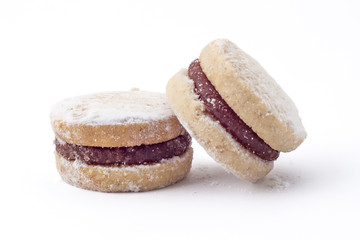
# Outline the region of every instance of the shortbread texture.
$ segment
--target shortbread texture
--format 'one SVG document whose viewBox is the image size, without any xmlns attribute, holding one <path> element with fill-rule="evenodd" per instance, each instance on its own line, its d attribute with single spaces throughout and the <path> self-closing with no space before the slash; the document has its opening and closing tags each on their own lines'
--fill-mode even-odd
<svg viewBox="0 0 360 240">
<path fill-rule="evenodd" d="M 52 127 L 57 137 L 63 141 L 73 144 L 88 146 L 113 147 L 122 147 L 137 146 L 143 144 L 153 144 L 170 140 L 178 136 L 183 132 L 183 128 L 174 114 L 167 101 L 165 94 L 149 92 L 135 91 L 130 92 L 106 92 L 80 96 L 66 99 L 54 105 L 50 115 Z"/>
<path fill-rule="evenodd" d="M 117 167 L 105 166 L 88 165 L 77 160 L 73 161 L 69 161 L 56 152 L 56 164 L 58 172 L 64 181 L 71 185 L 81 188 L 89 190 L 105 192 L 135 192 L 146 191 L 165 187 L 173 184 L 183 179 L 189 172 L 191 167 L 193 152 L 192 148 L 190 147 L 180 156 L 174 156 L 173 158 L 163 160 L 158 163 L 146 165 L 122 166 Z"/>
<path fill-rule="evenodd" d="M 201 100 L 199 100 L 199 96 L 194 93 L 194 82 L 188 77 L 186 69 L 183 69 L 168 81 L 166 91 L 168 99 L 175 113 L 183 125 L 198 142 L 202 145 L 209 155 L 222 165 L 224 169 L 238 177 L 242 178 L 249 181 L 254 182 L 264 177 L 273 167 L 273 162 L 264 161 L 244 148 L 244 147 L 234 140 L 230 134 L 216 121 L 211 118 L 205 111 L 205 107 Z"/>
<path fill-rule="evenodd" d="M 230 41 L 225 39 L 218 39 L 208 44 L 200 53 L 199 61 L 203 71 L 219 93 L 226 102 L 243 121 L 249 126 L 269 145 L 274 149 L 279 151 L 286 152 L 296 149 L 303 141 L 306 137 L 306 133 L 295 105 L 291 99 L 257 61 L 243 51 Z"/>
<path fill-rule="evenodd" d="M 86 95 L 66 99 L 54 105 L 50 114 L 51 124 L 57 139 L 60 143 L 67 143 L 85 146 L 108 147 L 129 147 L 143 145 L 149 145 L 168 141 L 177 137 L 186 131 L 177 119 L 166 98 L 165 94 L 148 92 L 133 91 L 131 92 L 109 92 Z M 193 151 L 190 145 L 182 155 L 168 158 L 152 164 L 126 165 L 90 165 L 78 159 L 66 159 L 56 151 L 55 152 L 57 170 L 64 181 L 79 188 L 104 192 L 133 192 L 146 191 L 164 187 L 175 183 L 186 177 L 191 167 Z M 114 157 L 109 153 L 108 158 Z"/>
</svg>

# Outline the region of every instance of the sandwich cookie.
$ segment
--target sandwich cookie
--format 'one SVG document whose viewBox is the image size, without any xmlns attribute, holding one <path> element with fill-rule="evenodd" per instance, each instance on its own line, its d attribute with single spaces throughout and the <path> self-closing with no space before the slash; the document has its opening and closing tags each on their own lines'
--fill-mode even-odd
<svg viewBox="0 0 360 240">
<path fill-rule="evenodd" d="M 166 90 L 167 97 L 175 113 L 179 119 L 197 141 L 203 146 L 210 156 L 218 162 L 228 171 L 237 176 L 252 182 L 255 182 L 268 174 L 273 167 L 273 161 L 279 157 L 279 151 L 288 152 L 297 148 L 307 136 L 295 105 L 289 97 L 265 70 L 261 67 L 259 63 L 228 40 L 218 39 L 208 44 L 200 53 L 200 57 L 191 63 L 188 69 L 182 69 L 169 80 Z"/>
<path fill-rule="evenodd" d="M 145 191 L 164 187 L 175 183 L 185 178 L 191 167 L 193 152 L 191 145 L 191 138 L 179 122 L 169 105 L 164 94 L 137 91 L 129 92 L 110 92 L 87 95 L 66 99 L 54 105 L 50 114 L 52 128 L 55 134 L 55 152 L 57 169 L 63 180 L 72 185 L 86 189 L 105 192 L 132 192 Z"/>
</svg>

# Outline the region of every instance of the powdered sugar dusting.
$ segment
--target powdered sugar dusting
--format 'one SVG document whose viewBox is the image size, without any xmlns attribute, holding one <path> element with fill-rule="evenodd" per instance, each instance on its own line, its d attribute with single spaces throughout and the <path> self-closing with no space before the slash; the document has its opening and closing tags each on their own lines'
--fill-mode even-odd
<svg viewBox="0 0 360 240">
<path fill-rule="evenodd" d="M 83 188 L 92 190 L 108 192 L 125 192 L 129 191 L 133 192 L 144 191 L 167 186 L 176 182 L 184 178 L 190 170 L 193 151 L 190 146 L 187 151 L 181 156 L 175 156 L 169 159 L 162 159 L 159 163 L 146 165 L 134 165 L 130 166 L 126 165 L 120 166 L 108 166 L 88 165 L 77 159 L 70 161 L 64 158 L 56 152 L 55 153 L 57 160 L 57 167 L 60 174 L 64 181 L 72 185 Z"/>
<path fill-rule="evenodd" d="M 153 120 L 157 120 L 167 118 L 173 115 L 173 113 L 166 99 L 165 94 L 140 91 L 131 91 L 127 92 L 109 92 L 86 95 L 76 97 L 63 100 L 52 107 L 51 116 L 52 121 L 57 120 L 62 120 L 72 124 L 107 125 L 141 122 L 145 122 Z"/>
<path fill-rule="evenodd" d="M 279 191 L 285 190 L 295 184 L 295 180 L 289 176 L 285 175 L 277 174 L 272 174 L 266 177 L 262 183 L 267 189 Z"/>
<path fill-rule="evenodd" d="M 251 181 L 255 181 L 259 179 L 260 175 L 264 175 L 271 170 L 273 163 L 271 162 L 266 162 L 262 160 L 248 151 L 231 137 L 232 136 L 216 121 L 215 121 L 204 112 L 204 103 L 200 100 L 198 95 L 193 91 L 194 87 L 194 83 L 187 75 L 187 71 L 182 70 L 178 73 L 186 88 L 186 97 L 193 102 L 191 111 L 196 111 L 191 115 L 196 117 L 196 122 L 201 122 L 201 125 L 194 126 L 194 122 L 188 121 L 183 117 L 187 115 L 181 113 L 182 110 L 175 107 L 174 108 L 179 120 L 187 131 L 193 136 L 212 158 L 220 164 L 227 171 L 239 177 Z M 230 163 L 231 159 L 223 156 L 224 149 L 220 148 L 222 144 L 217 144 L 211 143 L 211 139 L 203 138 L 204 134 L 216 131 L 220 132 L 219 137 L 225 136 L 226 142 L 236 156 L 241 156 L 239 162 L 253 168 L 253 170 L 240 170 L 239 163 Z M 211 99 L 206 101 L 212 101 Z"/>
<path fill-rule="evenodd" d="M 202 120 L 212 125 L 221 131 L 223 135 L 227 136 L 227 138 L 232 145 L 234 146 L 237 151 L 243 155 L 243 161 L 252 161 L 256 168 L 261 169 L 266 168 L 273 165 L 273 162 L 262 161 L 262 159 L 246 150 L 244 147 L 235 140 L 233 138 L 219 123 L 211 119 L 208 115 L 204 115 Z M 223 163 L 217 153 L 218 152 L 222 152 L 222 149 L 212 148 L 208 146 L 205 150 L 206 150 L 209 155 L 223 167 L 226 171 L 235 175 L 241 178 L 248 179 L 256 179 L 257 177 L 253 175 L 253 173 L 249 171 L 245 173 L 240 172 L 234 169 L 232 165 Z M 198 141 L 203 147 L 206 144 L 199 139 Z"/>
<path fill-rule="evenodd" d="M 221 53 L 225 56 L 226 60 L 230 62 L 235 66 L 239 76 L 241 77 L 256 95 L 260 98 L 270 111 L 266 114 L 274 114 L 275 117 L 284 122 L 293 130 L 295 134 L 301 138 L 306 138 L 306 133 L 301 121 L 296 106 L 290 98 L 275 81 L 258 62 L 239 48 L 233 43 L 226 39 L 216 39 L 213 43 L 218 46 Z"/>
</svg>

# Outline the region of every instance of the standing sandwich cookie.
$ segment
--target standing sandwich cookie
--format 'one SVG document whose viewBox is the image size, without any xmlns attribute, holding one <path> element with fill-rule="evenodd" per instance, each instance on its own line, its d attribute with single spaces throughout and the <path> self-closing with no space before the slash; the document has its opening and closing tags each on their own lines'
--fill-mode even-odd
<svg viewBox="0 0 360 240">
<path fill-rule="evenodd" d="M 131 92 L 109 92 L 82 96 L 66 99 L 53 106 L 51 113 L 51 124 L 55 133 L 56 157 L 56 166 L 63 180 L 72 185 L 86 189 L 105 192 L 129 192 L 146 191 L 171 185 L 183 179 L 188 173 L 191 167 L 193 152 L 191 145 L 191 138 L 181 125 L 171 109 L 164 94 L 147 92 L 133 91 Z"/>
<path fill-rule="evenodd" d="M 191 63 L 188 69 L 183 69 L 170 79 L 167 85 L 166 91 L 168 99 L 177 117 L 209 154 L 213 158 L 223 166 L 226 170 L 239 177 L 254 182 L 264 177 L 273 167 L 273 161 L 279 157 L 279 151 L 288 152 L 297 148 L 307 136 L 296 107 L 290 98 L 262 67 L 259 63 L 240 49 L 233 43 L 228 40 L 219 39 L 210 43 L 202 50 L 199 58 Z"/>
</svg>

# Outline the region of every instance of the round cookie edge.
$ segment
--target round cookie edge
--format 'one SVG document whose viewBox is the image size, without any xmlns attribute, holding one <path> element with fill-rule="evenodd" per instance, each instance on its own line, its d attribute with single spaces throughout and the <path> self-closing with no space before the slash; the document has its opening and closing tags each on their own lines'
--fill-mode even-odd
<svg viewBox="0 0 360 240">
<path fill-rule="evenodd" d="M 268 174 L 273 167 L 273 162 L 267 162 L 263 160 L 251 153 L 233 139 L 220 124 L 213 120 L 203 112 L 205 107 L 193 90 L 195 84 L 188 78 L 186 69 L 182 69 L 170 79 L 167 85 L 166 91 L 168 99 L 176 115 L 183 125 L 189 132 L 203 147 L 214 160 L 221 164 L 224 169 L 236 176 L 249 181 L 255 182 Z"/>
<path fill-rule="evenodd" d="M 137 146 L 143 144 L 153 144 L 170 140 L 178 136 L 185 131 L 174 114 L 166 98 L 166 94 L 154 92 L 140 92 L 128 91 L 126 92 L 102 92 L 77 96 L 65 99 L 53 105 L 50 115 L 50 120 L 52 128 L 56 136 L 63 141 L 68 143 L 87 146 L 112 147 L 124 147 Z M 142 110 L 141 106 L 144 105 L 145 111 L 144 119 L 140 118 L 127 121 L 126 112 L 131 109 L 124 110 L 116 103 L 123 104 L 119 101 L 128 95 L 133 97 L 129 101 L 133 101 L 133 105 L 137 107 L 137 113 L 133 117 L 138 115 Z M 88 120 L 84 120 L 82 114 L 86 115 L 85 119 L 97 116 L 102 120 L 93 122 Z M 134 102 L 139 97 L 144 100 L 148 95 L 150 99 L 148 104 L 146 101 Z M 102 107 L 100 106 L 109 106 L 105 112 L 105 116 L 100 116 Z M 157 109 L 155 116 L 151 116 L 150 109 Z M 76 120 L 78 116 L 82 120 Z M 164 115 L 160 114 L 164 110 Z M 91 109 L 95 106 L 95 110 Z M 120 111 L 118 115 L 116 111 Z"/>
<path fill-rule="evenodd" d="M 273 148 L 279 151 L 286 152 L 294 150 L 303 142 L 306 137 L 306 133 L 303 126 L 296 107 L 294 103 L 275 81 L 267 73 L 256 60 L 244 52 L 233 43 L 228 40 L 219 39 L 211 42 L 202 49 L 199 59 L 202 68 L 209 80 L 228 104 L 240 117 L 244 121 L 268 144 Z M 249 84 L 255 81 L 246 81 L 247 78 L 254 79 L 265 79 L 268 86 L 272 89 L 277 92 L 278 99 L 272 98 L 263 100 L 267 97 L 266 93 Z M 272 105 L 280 106 L 282 110 L 276 111 L 272 109 Z M 247 65 L 259 71 L 253 71 L 246 68 Z M 244 70 L 239 70 L 236 65 L 240 66 Z M 266 104 L 266 102 L 274 102 L 274 104 Z M 286 106 L 282 103 L 287 102 Z"/>
<path fill-rule="evenodd" d="M 52 120 L 51 125 L 56 136 L 63 141 L 68 143 L 86 146 L 113 147 L 123 147 L 138 146 L 144 144 L 148 145 L 162 142 L 170 140 L 182 134 L 184 130 L 177 118 L 174 115 L 166 119 L 155 120 L 145 123 L 139 123 L 112 125 L 93 125 L 69 124 L 63 121 L 57 120 Z"/>
<path fill-rule="evenodd" d="M 147 165 L 139 165 L 115 167 L 98 166 L 94 165 L 88 165 L 77 160 L 71 161 L 65 159 L 55 151 L 57 169 L 62 179 L 69 184 L 84 189 L 103 192 L 137 192 L 148 191 L 169 186 L 184 179 L 188 174 L 191 167 L 193 155 L 193 148 L 190 146 L 182 155 L 174 157 L 170 159 L 165 159 L 158 163 Z"/>
</svg>

